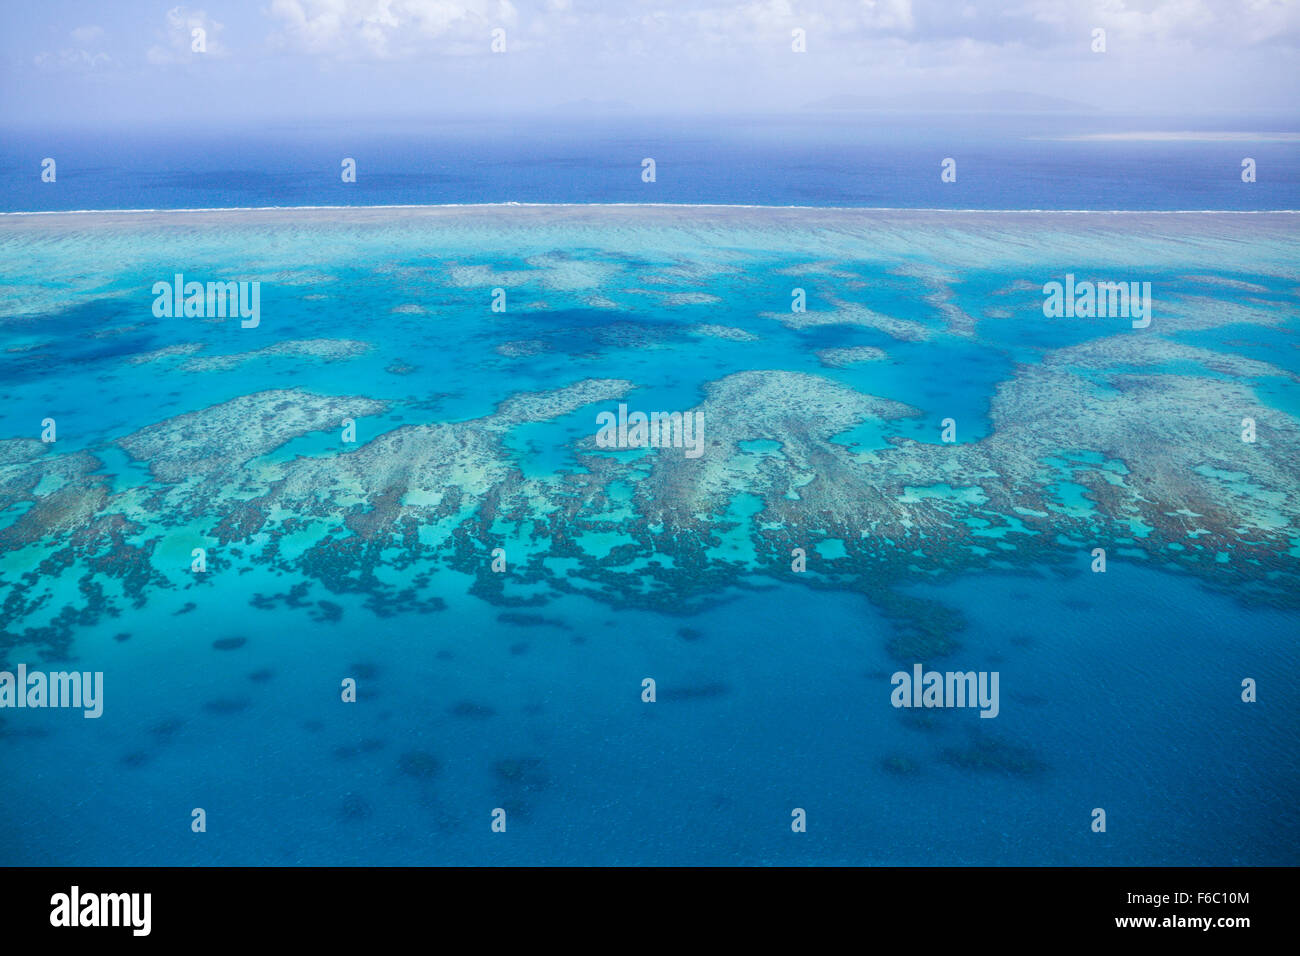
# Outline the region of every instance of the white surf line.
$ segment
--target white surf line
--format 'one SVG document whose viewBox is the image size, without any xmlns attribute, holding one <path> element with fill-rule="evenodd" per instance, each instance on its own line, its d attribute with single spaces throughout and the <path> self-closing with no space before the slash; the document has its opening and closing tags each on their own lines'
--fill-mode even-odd
<svg viewBox="0 0 1300 956">
<path fill-rule="evenodd" d="M 604 208 L 742 209 L 769 210 L 801 210 L 823 212 L 867 212 L 1009 214 L 1032 213 L 1043 214 L 1138 215 L 1248 215 L 1300 213 L 1297 209 L 1230 210 L 1214 209 L 1143 210 L 1139 209 L 994 209 L 930 207 L 876 207 L 698 203 L 544 203 L 507 201 L 482 203 L 269 206 L 251 207 L 198 207 L 1 211 L 0 217 L 112 214 L 165 214 L 178 213 L 391 210 L 504 208 L 515 207 L 569 209 Z"/>
</svg>

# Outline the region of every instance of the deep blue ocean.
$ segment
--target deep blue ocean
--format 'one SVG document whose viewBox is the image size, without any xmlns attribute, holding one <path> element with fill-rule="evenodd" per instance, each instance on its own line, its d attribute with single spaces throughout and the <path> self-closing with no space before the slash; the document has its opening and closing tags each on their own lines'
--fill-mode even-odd
<svg viewBox="0 0 1300 956">
<path fill-rule="evenodd" d="M 681 203 L 987 209 L 1300 209 L 1300 118 L 1272 113 L 1200 117 L 1134 116 L 1064 113 L 965 115 L 838 111 L 779 117 L 513 118 L 470 117 L 457 121 L 353 121 L 249 130 L 194 127 L 148 130 L 7 129 L 0 133 L 0 211 L 96 209 L 479 203 Z M 1153 132 L 1181 134 L 1285 134 L 1290 140 L 1088 140 L 1083 137 Z M 40 181 L 40 162 L 48 156 L 57 160 L 57 189 Z M 940 164 L 946 157 L 957 160 L 957 182 L 940 182 Z M 357 160 L 357 182 L 343 183 L 340 174 L 343 157 Z M 1257 163 L 1257 182 L 1245 185 L 1239 176 L 1245 156 Z M 656 182 L 641 181 L 644 158 L 656 160 Z"/>
</svg>

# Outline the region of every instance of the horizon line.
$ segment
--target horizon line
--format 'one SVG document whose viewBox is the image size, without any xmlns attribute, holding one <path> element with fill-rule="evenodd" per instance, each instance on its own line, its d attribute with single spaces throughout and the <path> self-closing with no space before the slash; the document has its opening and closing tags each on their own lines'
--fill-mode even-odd
<svg viewBox="0 0 1300 956">
<path fill-rule="evenodd" d="M 129 214 L 174 213 L 292 211 L 334 210 L 338 211 L 388 209 L 394 210 L 515 207 L 548 208 L 636 208 L 640 207 L 710 209 L 804 210 L 821 211 L 973 213 L 1041 213 L 1162 215 L 1219 214 L 1296 214 L 1300 209 L 1271 209 L 1249 210 L 1223 209 L 1080 209 L 1012 208 L 985 209 L 966 207 L 918 207 L 830 206 L 769 204 L 643 202 L 536 202 L 501 201 L 476 203 L 385 204 L 203 207 L 87 209 L 65 210 L 24 210 L 0 211 L 0 216 L 48 216 L 121 213 Z"/>
</svg>

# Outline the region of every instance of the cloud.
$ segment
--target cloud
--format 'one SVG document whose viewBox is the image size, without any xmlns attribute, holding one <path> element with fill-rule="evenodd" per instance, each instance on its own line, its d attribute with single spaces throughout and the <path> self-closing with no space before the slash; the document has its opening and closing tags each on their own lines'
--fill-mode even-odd
<svg viewBox="0 0 1300 956">
<path fill-rule="evenodd" d="M 884 31 L 910 32 L 914 27 L 912 0 L 861 0 L 863 24 L 870 29 Z"/>
<path fill-rule="evenodd" d="M 432 52 L 454 54 L 489 53 L 492 28 L 513 28 L 518 22 L 518 11 L 509 0 L 315 0 L 272 0 L 269 12 L 276 25 L 271 39 L 275 46 L 305 54 L 347 60 L 362 59 L 381 60 L 408 59 Z M 568 4 L 552 6 L 554 10 L 565 10 Z"/>
<path fill-rule="evenodd" d="M 96 25 L 86 25 L 77 28 L 71 31 L 70 35 L 73 41 L 81 47 L 85 47 L 97 44 L 104 37 L 104 32 L 102 28 Z"/>
<path fill-rule="evenodd" d="M 48 71 L 93 72 L 115 67 L 119 65 L 111 55 L 98 48 L 104 36 L 103 29 L 93 24 L 74 28 L 68 35 L 73 44 L 55 52 L 41 51 L 34 56 L 33 61 L 38 69 Z"/>
<path fill-rule="evenodd" d="M 1279 42 L 1294 45 L 1300 42 L 1300 5 L 1290 0 L 1162 0 L 1135 3 L 1130 0 L 1093 0 L 1084 4 L 1074 0 L 1028 0 L 1015 10 L 1018 18 L 1049 26 L 1062 38 L 1085 33 L 1095 27 L 1105 28 L 1109 39 L 1116 38 L 1129 43 L 1186 44 L 1212 48 L 1247 47 L 1263 43 Z"/>
<path fill-rule="evenodd" d="M 488 54 L 492 28 L 506 27 L 510 52 L 535 50 L 579 68 L 583 61 L 616 59 L 621 56 L 667 57 L 693 60 L 789 53 L 790 31 L 797 26 L 807 32 L 810 55 L 831 56 L 837 50 L 847 63 L 910 54 L 911 61 L 940 63 L 947 72 L 953 52 L 982 60 L 1001 50 L 1040 56 L 1049 63 L 1061 56 L 1087 59 L 1093 27 L 1106 28 L 1112 52 L 1148 55 L 1165 48 L 1219 50 L 1267 43 L 1296 45 L 1300 40 L 1300 3 L 1289 0 L 885 0 L 659 0 L 652 4 L 606 0 L 539 0 L 517 10 L 511 0 L 272 0 L 264 11 L 272 21 L 272 47 L 325 59 L 395 61 L 447 54 Z"/>
<path fill-rule="evenodd" d="M 191 62 L 195 56 L 226 56 L 228 52 L 220 38 L 225 25 L 214 20 L 204 11 L 177 6 L 167 12 L 164 26 L 157 34 L 157 41 L 147 51 L 146 58 L 150 64 L 163 65 Z M 204 48 L 202 52 L 195 51 L 195 30 L 200 30 Z"/>
<path fill-rule="evenodd" d="M 143 28 L 131 14 L 93 24 L 66 22 L 64 40 L 45 52 L 32 36 L 9 38 L 14 57 L 38 75 L 59 71 L 70 89 L 83 82 L 92 89 L 108 74 L 135 85 L 138 105 L 199 95 L 230 110 L 251 110 L 249 90 L 258 89 L 258 109 L 288 112 L 386 109 L 409 112 L 530 110 L 583 100 L 619 100 L 646 111 L 790 110 L 833 97 L 901 98 L 930 104 L 955 95 L 1027 92 L 1098 105 L 1102 109 L 1235 109 L 1244 106 L 1291 107 L 1300 95 L 1300 75 L 1292 67 L 1300 39 L 1300 0 L 422 0 L 260 0 L 257 4 L 221 6 L 217 23 L 204 9 L 181 6 L 151 12 Z M 191 30 L 205 29 L 208 56 L 244 57 L 240 71 L 178 70 L 177 65 L 201 66 L 206 57 L 191 52 Z M 507 55 L 492 55 L 492 31 L 500 26 L 507 31 Z M 1090 49 L 1094 27 L 1108 31 L 1104 57 Z M 790 33 L 797 27 L 806 32 L 806 52 L 796 56 Z M 13 83 L 0 97 L 19 98 Z"/>
</svg>

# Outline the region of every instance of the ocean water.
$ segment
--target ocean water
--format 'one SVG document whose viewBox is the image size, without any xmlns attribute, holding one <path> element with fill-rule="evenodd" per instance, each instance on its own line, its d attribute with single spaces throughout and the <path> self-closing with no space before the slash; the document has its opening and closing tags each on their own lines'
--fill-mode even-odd
<svg viewBox="0 0 1300 956">
<path fill-rule="evenodd" d="M 1300 843 L 1298 694 L 1300 381 L 1294 356 L 1300 288 L 1293 215 L 1036 213 L 526 206 L 5 217 L 0 222 L 3 352 L 0 422 L 0 665 L 103 671 L 105 715 L 92 721 L 71 710 L 0 711 L 0 847 L 13 864 L 1294 864 Z M 1068 272 L 1153 283 L 1153 320 L 1044 318 L 1041 285 Z M 261 282 L 261 321 L 153 316 L 151 286 L 175 275 Z M 894 708 L 890 675 L 914 666 L 1000 673 L 1000 710 Z M 599 448 L 595 416 L 623 402 L 636 409 L 703 412 L 705 450 Z M 191 572 L 192 548 L 207 549 L 207 571 Z M 45 418 L 57 422 L 57 442 L 38 441 Z M 191 832 L 192 809 L 206 810 L 207 832 Z M 1257 421 L 1257 441 L 1241 441 L 1242 418 Z M 804 289 L 808 311 L 791 312 L 792 288 Z M 1108 550 L 1105 573 L 1092 571 L 1094 546 Z M 343 679 L 357 680 L 356 703 L 341 700 Z M 1107 811 L 1106 833 L 1091 831 L 1093 809 Z M 792 549 L 807 551 L 807 571 L 792 571 Z"/>
<path fill-rule="evenodd" d="M 362 121 L 328 125 L 288 124 L 256 132 L 203 125 L 148 130 L 11 127 L 0 140 L 0 211 L 209 208 L 320 205 L 404 205 L 502 203 L 658 203 L 986 209 L 1269 210 L 1300 208 L 1300 126 L 1295 115 L 1268 112 L 1198 117 L 1061 113 L 963 115 L 846 111 L 766 117 L 483 117 L 437 122 Z M 1257 181 L 1241 182 L 1241 161 L 1248 156 L 1257 163 Z M 345 156 L 357 162 L 356 182 L 343 183 L 340 164 Z M 941 182 L 941 161 L 957 160 L 957 182 Z M 56 183 L 41 182 L 41 161 L 56 159 Z M 1183 139 L 1095 139 L 1153 132 Z M 642 182 L 642 160 L 655 159 L 655 182 Z"/>
</svg>

